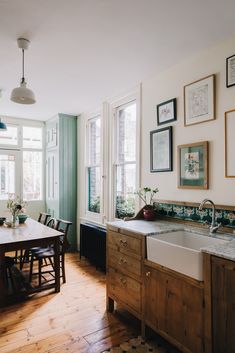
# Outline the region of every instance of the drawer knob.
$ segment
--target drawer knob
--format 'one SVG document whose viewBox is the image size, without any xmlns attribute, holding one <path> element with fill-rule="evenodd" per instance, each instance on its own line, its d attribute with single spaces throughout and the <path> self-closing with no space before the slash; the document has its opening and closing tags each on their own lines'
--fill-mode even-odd
<svg viewBox="0 0 235 353">
<path fill-rule="evenodd" d="M 118 264 L 120 265 L 128 263 L 127 262 L 124 258 L 120 258 Z"/>
<path fill-rule="evenodd" d="M 119 239 L 120 245 L 125 246 L 127 246 L 127 240 L 120 239 L 120 241 Z"/>
<path fill-rule="evenodd" d="M 127 282 L 125 278 L 121 277 L 120 278 L 120 282 L 124 285 L 126 285 Z"/>
<path fill-rule="evenodd" d="M 146 273 L 146 277 L 150 277 L 151 276 L 151 272 L 149 271 L 147 272 Z"/>
</svg>

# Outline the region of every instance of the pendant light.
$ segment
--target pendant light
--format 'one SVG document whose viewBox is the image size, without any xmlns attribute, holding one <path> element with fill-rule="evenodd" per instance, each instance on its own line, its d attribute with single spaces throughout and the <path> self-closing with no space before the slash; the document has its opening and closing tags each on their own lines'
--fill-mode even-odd
<svg viewBox="0 0 235 353">
<path fill-rule="evenodd" d="M 24 75 L 24 51 L 27 50 L 29 45 L 30 41 L 24 38 L 19 38 L 17 39 L 18 47 L 23 50 L 22 51 L 22 78 L 20 83 L 20 87 L 14 88 L 11 94 L 11 98 L 10 98 L 13 102 L 23 104 L 33 104 L 37 101 L 35 99 L 34 93 L 33 91 L 26 87 L 26 83 Z"/>
</svg>

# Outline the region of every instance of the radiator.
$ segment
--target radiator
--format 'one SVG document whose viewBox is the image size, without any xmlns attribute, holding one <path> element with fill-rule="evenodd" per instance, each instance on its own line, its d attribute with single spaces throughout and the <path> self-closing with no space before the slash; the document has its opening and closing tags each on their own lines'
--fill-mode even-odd
<svg viewBox="0 0 235 353">
<path fill-rule="evenodd" d="M 80 224 L 80 258 L 83 256 L 87 258 L 93 264 L 97 267 L 105 271 L 106 267 L 106 230 L 97 226 L 88 224 Z"/>
</svg>

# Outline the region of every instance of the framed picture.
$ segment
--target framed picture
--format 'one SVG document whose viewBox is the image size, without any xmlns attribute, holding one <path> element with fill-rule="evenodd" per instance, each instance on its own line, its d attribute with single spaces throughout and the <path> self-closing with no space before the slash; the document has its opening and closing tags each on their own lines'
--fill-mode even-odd
<svg viewBox="0 0 235 353">
<path fill-rule="evenodd" d="M 179 162 L 178 171 L 178 187 L 184 189 L 209 189 L 208 174 L 208 140 L 203 142 L 182 145 L 178 146 L 178 164 Z"/>
<path fill-rule="evenodd" d="M 160 129 L 153 131 L 150 132 L 150 166 L 151 172 L 161 172 L 172 171 L 173 166 L 172 159 L 172 126 Z"/>
<path fill-rule="evenodd" d="M 158 125 L 160 125 L 168 123 L 176 120 L 177 119 L 176 104 L 176 98 L 169 100 L 158 105 L 157 106 L 157 121 Z"/>
<path fill-rule="evenodd" d="M 196 124 L 216 119 L 215 118 L 215 75 L 209 76 L 184 86 L 184 125 L 187 126 Z"/>
<path fill-rule="evenodd" d="M 229 87 L 234 86 L 235 84 L 235 55 L 232 55 L 226 59 L 226 86 Z"/>
<path fill-rule="evenodd" d="M 235 147 L 235 110 L 233 110 L 225 112 L 225 177 L 230 178 L 235 178 L 235 153 L 234 155 Z"/>
</svg>

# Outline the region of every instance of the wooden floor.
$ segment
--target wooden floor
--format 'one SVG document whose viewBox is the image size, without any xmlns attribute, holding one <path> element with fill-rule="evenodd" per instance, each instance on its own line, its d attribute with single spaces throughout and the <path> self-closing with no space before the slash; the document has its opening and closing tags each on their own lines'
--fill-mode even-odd
<svg viewBox="0 0 235 353">
<path fill-rule="evenodd" d="M 66 263 L 67 284 L 62 285 L 60 293 L 52 294 L 41 293 L 23 302 L 9 306 L 0 310 L 0 352 L 5 353 L 9 352 L 13 353 L 52 353 L 95 352 L 99 353 L 130 338 L 132 334 L 136 336 L 139 334 L 139 323 L 133 318 L 128 318 L 125 312 L 120 312 L 113 314 L 106 313 L 105 306 L 105 275 L 84 260 L 79 261 L 79 254 L 67 254 Z"/>
</svg>

